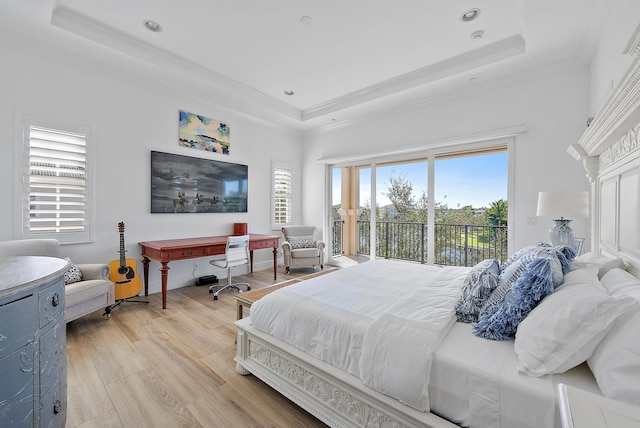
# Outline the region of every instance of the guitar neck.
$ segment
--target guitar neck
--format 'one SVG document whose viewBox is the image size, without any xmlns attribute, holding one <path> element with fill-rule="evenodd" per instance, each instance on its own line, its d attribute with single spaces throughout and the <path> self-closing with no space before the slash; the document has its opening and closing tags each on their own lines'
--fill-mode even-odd
<svg viewBox="0 0 640 428">
<path fill-rule="evenodd" d="M 120 233 L 120 251 L 119 249 L 120 255 L 120 267 L 125 267 L 126 265 L 125 249 L 124 238 L 124 232 Z"/>
</svg>

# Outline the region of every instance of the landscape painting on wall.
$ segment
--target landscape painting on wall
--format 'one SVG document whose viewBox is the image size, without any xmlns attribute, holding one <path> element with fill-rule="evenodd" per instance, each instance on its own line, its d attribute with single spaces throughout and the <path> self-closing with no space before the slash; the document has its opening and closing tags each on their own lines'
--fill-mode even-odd
<svg viewBox="0 0 640 428">
<path fill-rule="evenodd" d="M 194 148 L 211 152 L 230 155 L 230 128 L 227 123 L 222 122 L 199 115 L 183 111 L 179 111 L 179 145 L 186 147 Z"/>
<path fill-rule="evenodd" d="M 198 213 L 247 212 L 248 204 L 248 166 L 245 165 L 160 152 L 151 151 L 151 213 Z"/>
</svg>

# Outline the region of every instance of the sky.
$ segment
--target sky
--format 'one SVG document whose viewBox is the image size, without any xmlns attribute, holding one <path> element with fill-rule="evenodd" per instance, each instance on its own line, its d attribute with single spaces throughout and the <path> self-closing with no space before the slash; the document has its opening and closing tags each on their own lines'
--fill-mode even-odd
<svg viewBox="0 0 640 428">
<path fill-rule="evenodd" d="M 470 205 L 476 208 L 489 207 L 491 203 L 500 199 L 507 200 L 507 152 L 495 154 L 436 160 L 435 165 L 435 198 L 436 202 L 447 204 L 448 208 L 457 208 Z M 413 192 L 415 201 L 419 198 L 424 189 L 426 193 L 428 176 L 426 160 L 425 162 L 379 167 L 377 171 L 377 206 L 384 206 L 390 204 L 390 200 L 383 194 L 386 190 L 391 176 L 400 177 L 413 184 Z M 369 169 L 362 169 L 360 175 L 360 205 L 363 206 L 366 201 L 370 200 L 371 182 Z M 333 205 L 340 202 L 340 192 L 339 169 L 334 169 L 333 192 Z"/>
</svg>

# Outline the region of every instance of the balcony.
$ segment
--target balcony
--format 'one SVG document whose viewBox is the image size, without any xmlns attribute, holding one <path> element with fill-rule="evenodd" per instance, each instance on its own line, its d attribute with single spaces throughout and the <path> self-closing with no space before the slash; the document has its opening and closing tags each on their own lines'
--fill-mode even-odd
<svg viewBox="0 0 640 428">
<path fill-rule="evenodd" d="M 507 226 L 444 224 L 437 223 L 434 230 L 435 242 L 435 264 L 450 266 L 473 266 L 484 259 L 493 258 L 503 261 L 507 259 L 508 255 Z M 427 223 L 397 222 L 378 221 L 376 225 L 376 257 L 427 263 Z M 357 221 L 358 231 L 358 255 L 370 255 L 370 221 Z M 335 221 L 333 227 L 333 234 L 332 255 L 342 255 L 343 221 Z"/>
</svg>

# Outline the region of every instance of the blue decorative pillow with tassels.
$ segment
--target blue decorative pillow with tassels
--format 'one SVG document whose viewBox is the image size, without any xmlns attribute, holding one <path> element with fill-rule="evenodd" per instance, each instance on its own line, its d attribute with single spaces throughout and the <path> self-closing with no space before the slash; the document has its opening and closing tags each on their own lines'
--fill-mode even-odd
<svg viewBox="0 0 640 428">
<path fill-rule="evenodd" d="M 572 248 L 565 246 L 554 247 L 550 245 L 540 243 L 522 250 L 512 256 L 504 265 L 499 278 L 498 285 L 481 310 L 477 323 L 473 325 L 474 334 L 480 337 L 496 340 L 506 340 L 514 337 L 518 325 L 544 297 L 550 294 L 563 282 L 564 274 L 568 269 L 569 264 L 575 256 L 575 252 Z"/>
<path fill-rule="evenodd" d="M 487 259 L 480 262 L 471 269 L 464 280 L 463 286 L 460 297 L 455 307 L 458 322 L 470 323 L 478 321 L 478 317 L 483 306 L 498 284 L 498 280 L 500 273 L 500 265 L 498 259 Z"/>
</svg>

